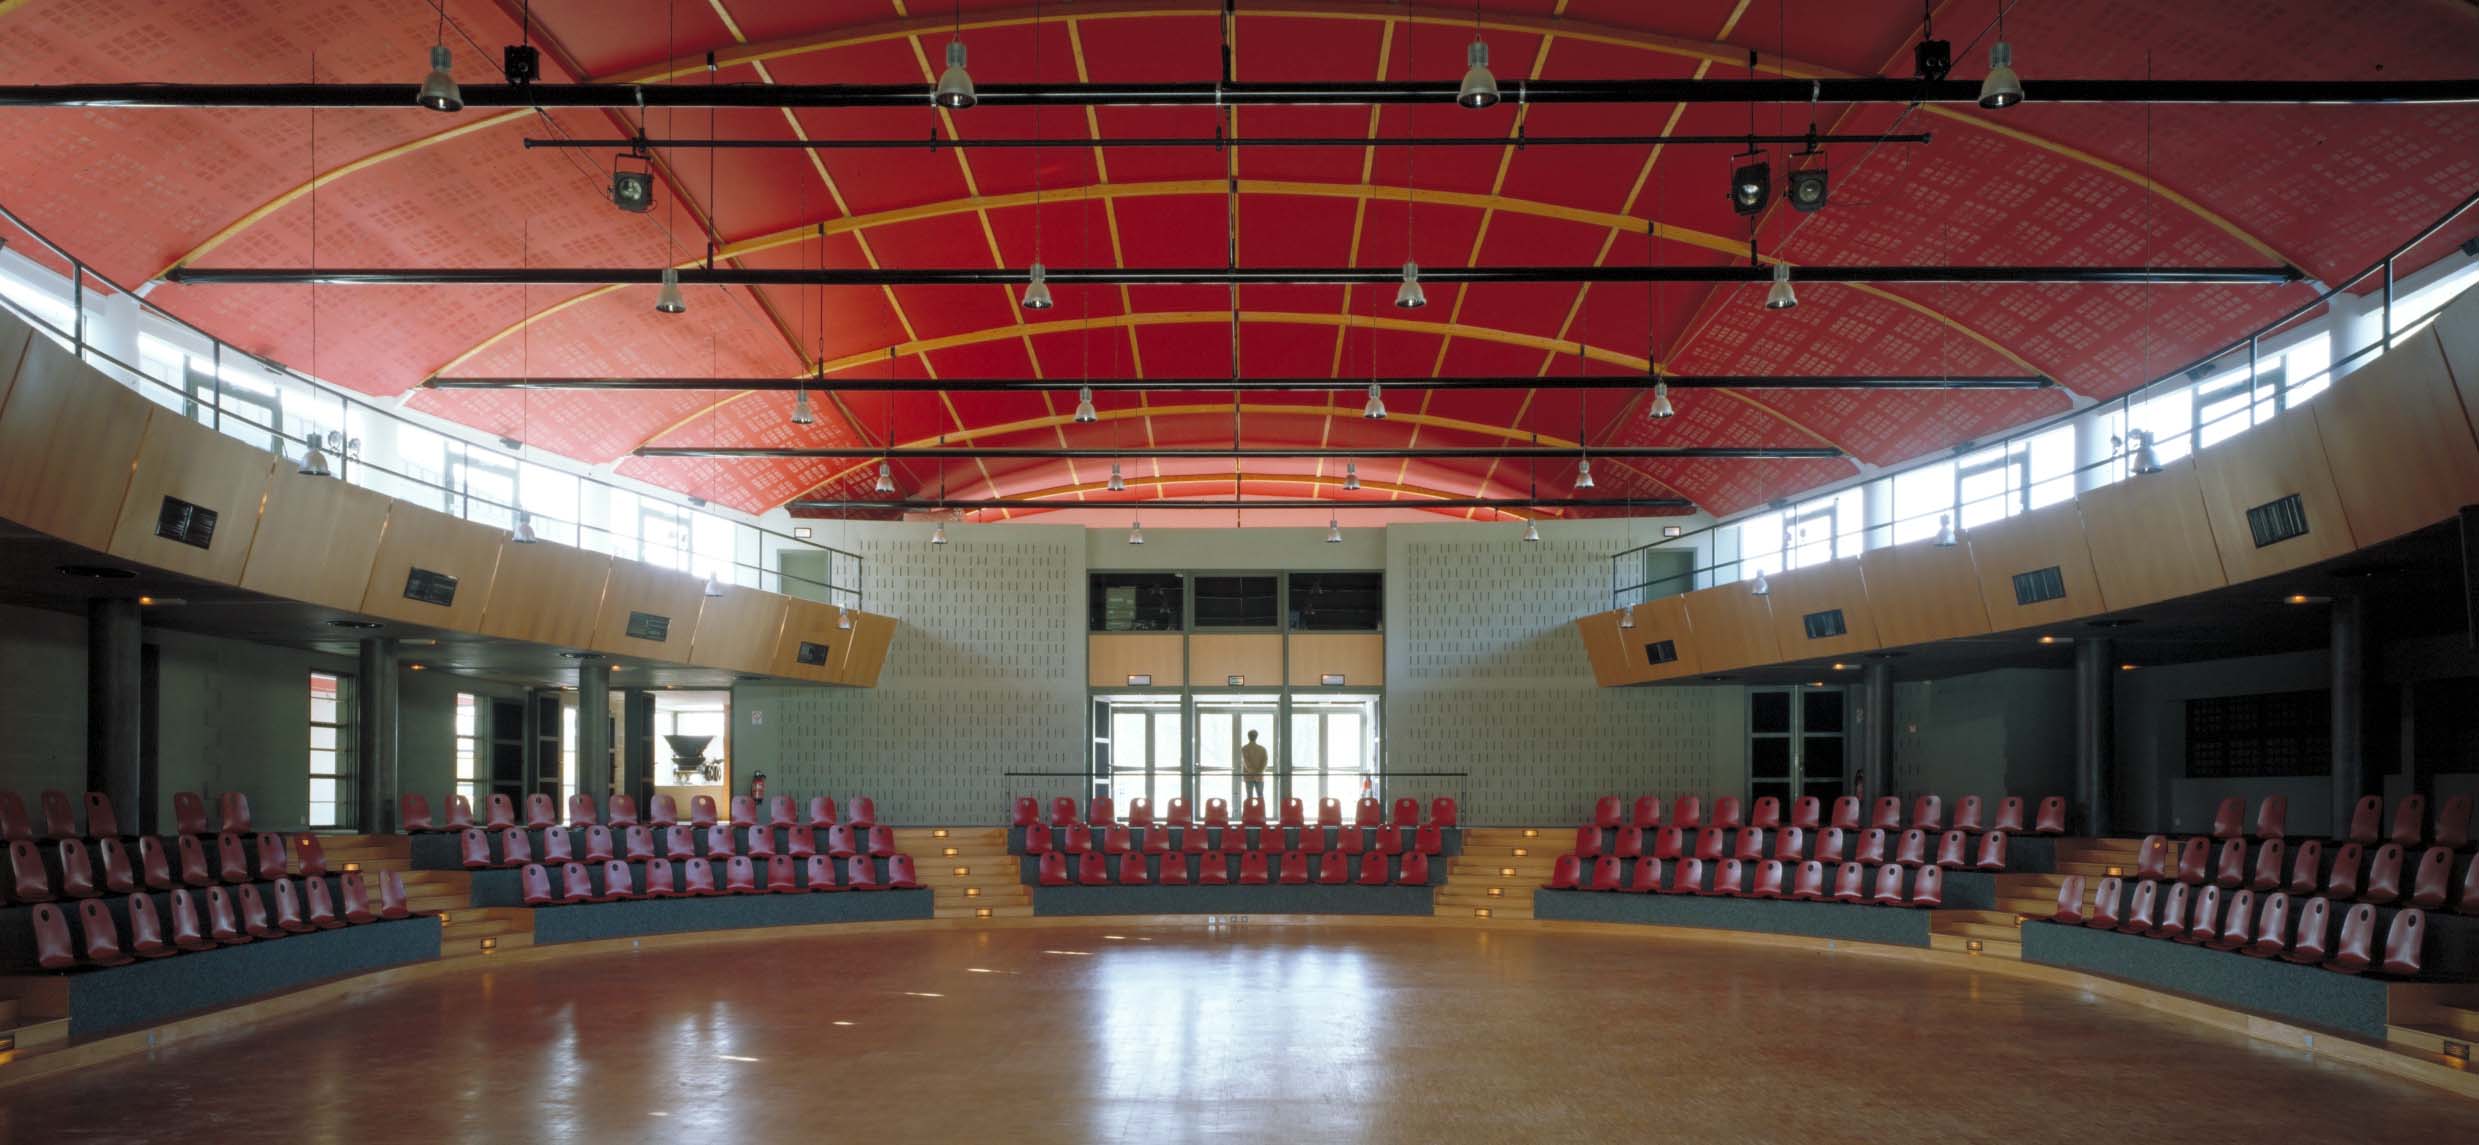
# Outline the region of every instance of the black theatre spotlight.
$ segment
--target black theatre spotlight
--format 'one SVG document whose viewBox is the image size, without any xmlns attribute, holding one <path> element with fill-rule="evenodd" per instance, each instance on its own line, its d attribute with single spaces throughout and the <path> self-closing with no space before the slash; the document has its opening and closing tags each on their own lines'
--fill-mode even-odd
<svg viewBox="0 0 2479 1145">
<path fill-rule="evenodd" d="M 1753 215 L 1762 212 L 1771 197 L 1769 165 L 1760 158 L 1755 161 L 1735 168 L 1732 176 L 1729 197 L 1735 212 L 1742 215 Z"/>
<path fill-rule="evenodd" d="M 612 203 L 621 210 L 633 213 L 647 213 L 654 204 L 654 183 L 651 173 L 650 158 L 642 154 L 634 155 L 615 155 L 609 193 Z M 622 159 L 636 159 L 647 164 L 645 169 L 631 170 L 620 167 Z"/>
<path fill-rule="evenodd" d="M 510 45 L 503 48 L 503 74 L 506 82 L 513 86 L 523 86 L 536 82 L 541 77 L 539 49 L 527 45 Z"/>
<path fill-rule="evenodd" d="M 1915 65 L 1916 77 L 1923 81 L 1933 83 L 1946 80 L 1952 68 L 1952 47 L 1950 41 L 1935 39 L 1923 39 L 1915 47 Z"/>
<path fill-rule="evenodd" d="M 1824 207 L 1828 199 L 1828 175 L 1823 167 L 1792 171 L 1787 178 L 1786 197 L 1794 208 L 1802 212 L 1814 212 Z"/>
</svg>

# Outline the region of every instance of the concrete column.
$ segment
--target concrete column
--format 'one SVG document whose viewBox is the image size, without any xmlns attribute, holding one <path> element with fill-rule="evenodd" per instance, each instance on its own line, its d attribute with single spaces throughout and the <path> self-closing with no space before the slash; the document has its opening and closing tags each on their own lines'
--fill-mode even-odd
<svg viewBox="0 0 2479 1145">
<path fill-rule="evenodd" d="M 1892 524 L 1894 520 L 1892 486 L 1891 479 L 1880 479 L 1869 482 L 1862 487 L 1863 520 L 1862 549 L 1876 549 L 1890 546 L 1893 542 Z"/>
<path fill-rule="evenodd" d="M 2331 606 L 2329 651 L 2330 731 L 2333 821 L 2338 832 L 2349 823 L 2354 803 L 2370 790 L 2365 758 L 2365 720 L 2367 641 L 2364 599 L 2356 597 L 2336 597 Z"/>
<path fill-rule="evenodd" d="M 623 790 L 634 798 L 641 809 L 650 808 L 655 782 L 654 772 L 656 760 L 654 724 L 654 701 L 650 691 L 643 689 L 628 689 L 623 692 L 620 753 L 622 762 Z"/>
<path fill-rule="evenodd" d="M 142 749 L 142 702 L 141 665 L 143 647 L 140 605 L 133 599 L 97 599 L 89 602 L 86 774 L 87 789 L 107 793 L 126 826 L 134 822 L 141 831 L 150 830 L 155 817 L 153 803 L 154 777 L 145 771 Z"/>
<path fill-rule="evenodd" d="M 609 792 L 612 784 L 612 743 L 610 711 L 609 665 L 601 661 L 586 661 L 579 664 L 577 735 L 576 749 L 579 771 L 578 791 L 600 798 Z"/>
<path fill-rule="evenodd" d="M 2113 641 L 2106 637 L 2085 637 L 2077 642 L 2075 656 L 2076 709 L 2075 798 L 2085 835 L 2105 835 L 2114 825 L 2109 805 L 2114 769 L 2114 689 L 2116 670 Z"/>
<path fill-rule="evenodd" d="M 400 783 L 398 765 L 400 726 L 399 656 L 394 638 L 374 637 L 359 641 L 354 695 L 356 783 L 359 825 L 364 833 L 383 834 L 397 831 L 397 801 Z"/>
</svg>

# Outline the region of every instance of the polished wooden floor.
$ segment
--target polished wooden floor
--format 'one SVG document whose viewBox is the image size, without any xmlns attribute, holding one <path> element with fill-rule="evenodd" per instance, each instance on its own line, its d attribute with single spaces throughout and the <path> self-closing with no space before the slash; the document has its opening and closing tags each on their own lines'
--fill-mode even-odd
<svg viewBox="0 0 2479 1145">
<path fill-rule="evenodd" d="M 2055 986 L 1869 958 L 1647 937 L 1338 926 L 1073 928 L 899 933 L 651 949 L 507 963 L 387 987 L 327 1013 L 268 1024 L 0 1092 L 0 1139 L 398 1143 L 688 1140 L 733 1145 L 785 1142 L 1398 1142 L 1853 1141 L 2443 1141 L 2479 1139 L 2479 1104 Z"/>
</svg>

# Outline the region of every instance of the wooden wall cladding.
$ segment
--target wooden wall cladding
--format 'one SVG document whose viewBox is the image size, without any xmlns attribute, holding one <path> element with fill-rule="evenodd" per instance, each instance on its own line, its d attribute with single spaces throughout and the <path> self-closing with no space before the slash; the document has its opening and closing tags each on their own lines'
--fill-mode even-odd
<svg viewBox="0 0 2479 1145">
<path fill-rule="evenodd" d="M 14 384 L 15 378 L 34 333 L 31 327 L 12 318 L 0 317 L 0 409 L 4 409 L 6 400 Z"/>
<path fill-rule="evenodd" d="M 2183 458 L 2165 466 L 2160 473 L 2122 480 L 2079 495 L 2079 502 L 2090 554 L 2106 608 L 2122 610 L 2225 586 L 2229 582 L 2212 532 L 2194 460 Z"/>
<path fill-rule="evenodd" d="M 2479 425 L 2479 290 L 2468 290 L 2443 309 L 2438 319 L 2430 328 L 2435 332 L 2464 409 L 2475 425 Z"/>
<path fill-rule="evenodd" d="M 478 632 L 493 591 L 493 581 L 506 533 L 397 500 L 389 511 L 359 610 L 373 616 L 426 625 Z M 456 579 L 454 598 L 444 605 L 407 597 L 411 572 L 416 568 Z"/>
<path fill-rule="evenodd" d="M 1839 656 L 1881 647 L 1875 612 L 1868 597 L 1859 560 L 1842 559 L 1778 574 L 1770 578 L 1773 628 L 1783 659 L 1798 660 L 1821 656 Z M 1809 637 L 1806 627 L 1811 616 L 1839 610 L 1843 634 L 1835 636 Z"/>
<path fill-rule="evenodd" d="M 257 529 L 275 457 L 207 427 L 167 413 L 149 418 L 109 551 L 116 556 L 195 577 L 232 585 L 240 582 Z M 161 535 L 170 529 L 185 529 L 188 537 L 205 539 L 205 548 Z M 212 514 L 213 525 L 205 525 L 201 513 Z M 191 508 L 168 504 L 170 498 Z"/>
<path fill-rule="evenodd" d="M 1117 634 L 1092 634 L 1088 636 L 1088 682 L 1092 687 L 1129 687 L 1128 676 L 1135 675 L 1151 676 L 1151 686 L 1162 687 L 1183 685 L 1184 636 L 1174 633 Z"/>
<path fill-rule="evenodd" d="M 1966 539 L 1979 574 L 1979 589 L 1992 631 L 2004 632 L 2107 612 L 2110 607 L 2102 593 L 2079 507 L 2069 501 L 1971 530 Z M 2019 604 L 2014 577 L 2050 568 L 2057 568 L 2063 596 L 2028 604 Z"/>
<path fill-rule="evenodd" d="M 156 407 L 138 394 L 99 375 L 46 337 L 30 338 L 0 416 L 0 517 L 98 551 L 110 548 L 142 437 Z"/>
<path fill-rule="evenodd" d="M 1698 638 L 1683 595 L 1670 595 L 1636 605 L 1634 629 L 1618 628 L 1620 654 L 1626 664 L 1627 679 L 1631 682 L 1671 679 L 1698 674 L 1704 670 Z M 1667 641 L 1673 658 L 1665 662 L 1655 663 L 1650 649 Z"/>
<path fill-rule="evenodd" d="M 703 599 L 687 661 L 694 666 L 724 668 L 751 674 L 771 673 L 780 635 L 783 631 L 789 597 L 760 591 L 729 591 L 721 597 Z"/>
<path fill-rule="evenodd" d="M 491 592 L 479 629 L 484 634 L 571 649 L 584 649 L 592 638 L 615 560 L 606 554 L 546 542 L 531 544 L 506 543 L 502 548 Z"/>
<path fill-rule="evenodd" d="M 775 676 L 821 683 L 838 683 L 847 654 L 857 638 L 859 614 L 855 613 L 854 628 L 844 629 L 838 624 L 838 608 L 797 598 L 785 598 L 785 617 L 768 671 Z"/>
<path fill-rule="evenodd" d="M 2287 571 L 2352 551 L 2356 544 L 2326 457 L 2314 416 L 2280 416 L 2206 450 L 2196 460 L 2196 470 L 2213 536 L 2229 580 L 2234 583 Z M 2249 529 L 2249 511 L 2292 495 L 2299 496 L 2308 528 L 2307 533 L 2258 548 Z"/>
<path fill-rule="evenodd" d="M 594 650 L 678 662 L 689 662 L 705 602 L 702 578 L 629 560 L 613 560 L 587 646 Z M 661 640 L 628 635 L 632 621 L 643 617 L 646 625 L 641 631 L 660 632 Z M 754 594 L 752 589 L 727 589 L 725 596 Z"/>
<path fill-rule="evenodd" d="M 856 611 L 851 614 L 854 625 L 845 658 L 836 675 L 836 682 L 855 687 L 874 687 L 884 666 L 897 631 L 898 622 L 891 617 Z"/>
<path fill-rule="evenodd" d="M 2479 450 L 2433 325 L 2404 340 L 2307 404 L 2357 545 L 2371 545 L 2454 517 L 2463 505 L 2479 503 Z"/>
<path fill-rule="evenodd" d="M 1384 636 L 1380 633 L 1293 633 L 1289 638 L 1289 684 L 1295 687 L 1324 687 L 1323 677 L 1330 674 L 1342 676 L 1345 687 L 1370 687 L 1383 685 L 1385 678 L 1385 655 Z"/>
<path fill-rule="evenodd" d="M 1990 629 L 1990 614 L 1981 597 L 1979 578 L 1971 547 L 1961 544 L 1943 547 L 1924 541 L 1865 551 L 1857 559 L 1881 645 L 1891 647 L 1987 633 Z"/>
<path fill-rule="evenodd" d="M 1684 594 L 1680 598 L 1696 637 L 1702 672 L 1713 673 L 1777 662 L 1783 658 L 1774 632 L 1771 597 L 1753 595 L 1750 582 L 1734 582 Z"/>
<path fill-rule="evenodd" d="M 392 503 L 389 497 L 333 479 L 303 476 L 291 465 L 275 464 L 272 470 L 256 533 L 239 583 L 246 589 L 349 611 L 360 611 Z"/>
<path fill-rule="evenodd" d="M 1247 686 L 1273 686 L 1284 679 L 1284 637 L 1279 634 L 1198 634 L 1189 639 L 1188 670 L 1202 686 L 1228 686 L 1229 677 L 1241 676 Z"/>
<path fill-rule="evenodd" d="M 1631 674 L 1631 665 L 1620 641 L 1620 630 L 1617 625 L 1618 613 L 1613 611 L 1588 614 L 1575 620 L 1575 625 L 1598 686 L 1609 687 L 1641 682 L 1640 678 Z"/>
</svg>

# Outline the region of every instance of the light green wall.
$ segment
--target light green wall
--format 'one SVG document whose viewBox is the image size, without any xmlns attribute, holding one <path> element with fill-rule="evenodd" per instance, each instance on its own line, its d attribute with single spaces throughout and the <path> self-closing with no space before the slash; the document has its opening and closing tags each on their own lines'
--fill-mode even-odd
<svg viewBox="0 0 2479 1145">
<path fill-rule="evenodd" d="M 43 789 L 79 790 L 85 782 L 87 651 L 86 623 L 82 616 L 0 604 L 0 783 L 30 796 Z"/>
<path fill-rule="evenodd" d="M 2072 792 L 2074 683 L 2069 670 L 2004 669 L 1938 680 L 1897 683 L 1893 698 L 1893 759 L 1891 787 L 1873 776 L 1869 785 L 1873 794 L 1938 794 L 1950 807 L 1963 795 L 1978 794 L 1991 805 L 2009 793 L 2029 799 Z"/>
</svg>

